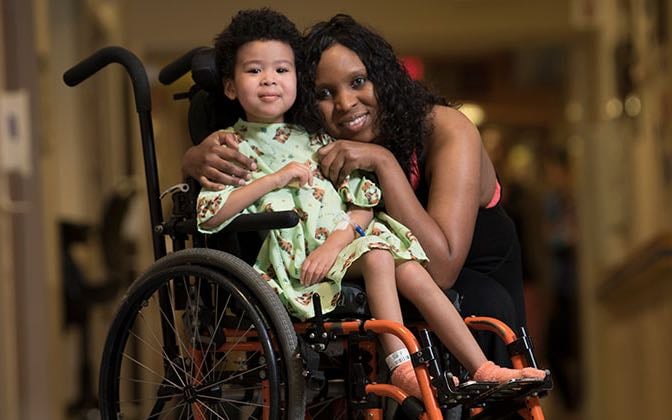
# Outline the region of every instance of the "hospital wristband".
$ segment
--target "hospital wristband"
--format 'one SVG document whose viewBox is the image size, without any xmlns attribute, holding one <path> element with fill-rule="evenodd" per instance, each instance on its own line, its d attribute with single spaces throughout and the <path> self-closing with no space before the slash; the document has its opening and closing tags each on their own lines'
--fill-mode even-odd
<svg viewBox="0 0 672 420">
<path fill-rule="evenodd" d="M 411 360 L 410 354 L 406 348 L 401 349 L 396 351 L 390 354 L 385 358 L 385 362 L 387 365 L 390 371 L 392 371 L 401 364 Z"/>
</svg>

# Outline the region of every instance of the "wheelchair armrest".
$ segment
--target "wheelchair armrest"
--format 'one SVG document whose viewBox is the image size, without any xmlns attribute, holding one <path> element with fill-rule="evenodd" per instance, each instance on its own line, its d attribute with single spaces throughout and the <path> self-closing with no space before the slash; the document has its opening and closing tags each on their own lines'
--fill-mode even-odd
<svg viewBox="0 0 672 420">
<path fill-rule="evenodd" d="M 287 211 L 270 212 L 250 214 L 243 214 L 238 216 L 227 226 L 219 233 L 250 232 L 293 227 L 298 224 L 299 218 L 296 212 L 291 210 Z M 162 225 L 162 233 L 170 235 L 192 235 L 198 233 L 195 219 L 186 219 L 188 220 L 168 221 Z"/>
<path fill-rule="evenodd" d="M 299 220 L 299 215 L 294 211 L 290 210 L 286 211 L 270 212 L 250 214 L 244 214 L 239 216 L 222 231 L 227 232 L 246 232 L 287 228 L 292 227 L 298 224 Z"/>
</svg>

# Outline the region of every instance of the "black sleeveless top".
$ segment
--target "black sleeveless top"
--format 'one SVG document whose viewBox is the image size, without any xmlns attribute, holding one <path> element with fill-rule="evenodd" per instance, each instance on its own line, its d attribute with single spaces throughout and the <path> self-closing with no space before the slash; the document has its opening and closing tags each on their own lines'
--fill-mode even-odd
<svg viewBox="0 0 672 420">
<path fill-rule="evenodd" d="M 500 265 L 504 263 L 512 252 L 512 248 L 518 246 L 518 240 L 515 226 L 512 220 L 505 211 L 500 202 L 490 208 L 479 208 L 477 216 L 471 245 L 464 266 L 486 274 L 491 274 L 497 271 Z M 415 191 L 416 196 L 425 209 L 428 201 L 429 186 L 424 176 L 424 159 L 419 163 L 420 169 L 420 182 Z"/>
</svg>

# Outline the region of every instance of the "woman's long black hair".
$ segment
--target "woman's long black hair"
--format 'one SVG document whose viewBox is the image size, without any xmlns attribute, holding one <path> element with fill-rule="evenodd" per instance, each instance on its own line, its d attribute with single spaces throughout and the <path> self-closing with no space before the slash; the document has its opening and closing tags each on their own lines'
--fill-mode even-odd
<svg viewBox="0 0 672 420">
<path fill-rule="evenodd" d="M 377 130 L 377 142 L 387 148 L 394 154 L 407 176 L 410 176 L 411 158 L 414 152 L 420 157 L 426 137 L 431 136 L 432 126 L 429 116 L 435 104 L 448 105 L 445 99 L 431 92 L 421 83 L 413 80 L 398 59 L 389 43 L 376 33 L 360 24 L 349 15 L 337 14 L 328 21 L 318 23 L 309 29 L 304 39 L 304 54 L 305 62 L 302 93 L 304 106 L 298 121 L 312 132 L 323 128 L 323 118 L 317 107 L 317 98 L 315 89 L 316 71 L 323 52 L 334 44 L 340 44 L 356 53 L 365 66 L 369 78 L 373 84 L 379 108 L 376 124 Z"/>
</svg>

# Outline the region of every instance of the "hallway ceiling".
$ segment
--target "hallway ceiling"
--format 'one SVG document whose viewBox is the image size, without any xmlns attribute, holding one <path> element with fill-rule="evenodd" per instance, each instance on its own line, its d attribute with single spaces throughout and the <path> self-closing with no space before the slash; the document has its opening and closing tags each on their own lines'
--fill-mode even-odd
<svg viewBox="0 0 672 420">
<path fill-rule="evenodd" d="M 398 53 L 431 56 L 455 54 L 481 54 L 486 50 L 511 49 L 521 45 L 530 46 L 551 43 L 558 43 L 572 36 L 572 4 L 585 2 L 565 0 L 419 0 L 411 2 L 402 0 L 382 1 L 347 0 L 326 2 L 290 0 L 260 1 L 251 0 L 245 1 L 202 0 L 186 2 L 178 0 L 123 0 L 122 24 L 126 42 L 145 52 L 166 52 L 183 51 L 199 45 L 208 45 L 215 34 L 227 24 L 233 14 L 239 9 L 269 6 L 286 14 L 302 28 L 340 12 L 349 13 L 362 22 L 374 28 L 391 42 Z"/>
</svg>

